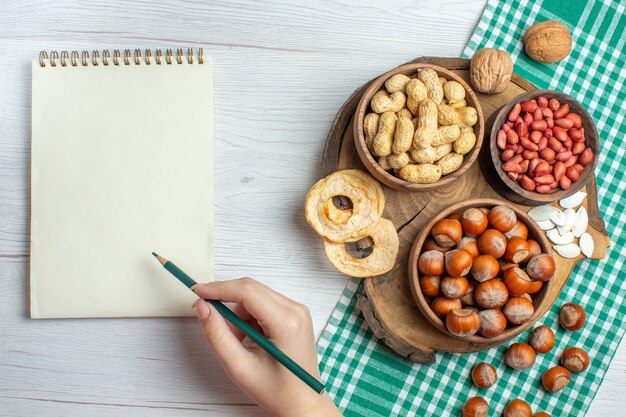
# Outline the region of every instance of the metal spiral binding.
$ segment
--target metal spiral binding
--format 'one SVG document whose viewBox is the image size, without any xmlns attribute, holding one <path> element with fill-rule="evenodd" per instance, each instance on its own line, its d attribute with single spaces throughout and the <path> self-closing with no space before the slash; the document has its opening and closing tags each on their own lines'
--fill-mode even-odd
<svg viewBox="0 0 626 417">
<path fill-rule="evenodd" d="M 120 66 L 141 65 L 142 63 L 146 65 L 163 65 L 182 64 L 185 57 L 188 65 L 193 63 L 204 64 L 203 53 L 203 49 L 198 47 L 197 54 L 194 54 L 193 48 L 187 48 L 186 57 L 182 48 L 177 48 L 175 53 L 170 49 L 165 49 L 165 55 L 161 49 L 156 49 L 153 56 L 153 50 L 147 49 L 143 52 L 139 49 L 135 49 L 132 53 L 130 49 L 125 49 L 122 54 L 119 49 L 114 49 L 113 54 L 108 50 L 99 51 L 94 49 L 91 53 L 85 50 L 81 52 L 75 51 L 70 52 L 62 50 L 60 54 L 56 51 L 47 52 L 42 50 L 39 55 L 39 65 L 45 68 L 48 64 L 52 67 L 56 67 L 58 63 L 61 67 L 72 66 L 98 66 L 101 64 L 105 66 Z"/>
</svg>

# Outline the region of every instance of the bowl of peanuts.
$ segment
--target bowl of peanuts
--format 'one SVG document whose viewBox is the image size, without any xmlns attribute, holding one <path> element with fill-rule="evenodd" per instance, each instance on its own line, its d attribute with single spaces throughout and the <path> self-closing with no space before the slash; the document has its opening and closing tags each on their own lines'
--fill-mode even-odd
<svg viewBox="0 0 626 417">
<path fill-rule="evenodd" d="M 556 263 L 550 252 L 550 243 L 539 227 L 526 213 L 506 201 L 491 199 L 472 199 L 455 204 L 435 216 L 416 237 L 410 253 L 408 271 L 410 288 L 416 304 L 426 319 L 442 332 L 456 338 L 479 344 L 496 344 L 512 338 L 531 326 L 544 312 L 552 286 L 552 278 L 556 270 Z"/>
<path fill-rule="evenodd" d="M 544 204 L 565 198 L 575 193 L 585 186 L 594 174 L 600 150 L 599 138 L 594 122 L 584 107 L 571 97 L 553 90 L 534 90 L 516 97 L 494 113 L 487 124 L 491 129 L 489 146 L 482 150 L 480 161 L 485 177 L 494 179 L 490 184 L 500 194 L 509 200 L 520 204 L 533 205 Z"/>
<path fill-rule="evenodd" d="M 478 157 L 484 134 L 484 119 L 481 107 L 475 94 L 463 79 L 451 71 L 431 64 L 416 63 L 403 65 L 384 74 L 372 81 L 359 102 L 356 113 L 353 128 L 356 149 L 363 164 L 374 177 L 391 188 L 408 191 L 431 191 L 449 185 L 469 169 Z"/>
</svg>

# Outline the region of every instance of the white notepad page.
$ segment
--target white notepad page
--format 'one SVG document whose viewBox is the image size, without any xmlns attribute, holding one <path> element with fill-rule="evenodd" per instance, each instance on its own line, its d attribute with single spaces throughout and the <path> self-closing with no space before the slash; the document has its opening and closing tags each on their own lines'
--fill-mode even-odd
<svg viewBox="0 0 626 417">
<path fill-rule="evenodd" d="M 186 56 L 180 64 L 174 58 L 171 64 L 135 64 L 132 59 L 129 65 L 91 65 L 61 65 L 41 67 L 37 59 L 32 64 L 32 125 L 30 297 L 32 318 L 171 316 L 194 315 L 191 304 L 197 298 L 151 256 L 152 250 L 170 259 L 198 281 L 211 281 L 213 270 L 213 203 L 212 76 L 210 59 L 188 65 Z"/>
</svg>

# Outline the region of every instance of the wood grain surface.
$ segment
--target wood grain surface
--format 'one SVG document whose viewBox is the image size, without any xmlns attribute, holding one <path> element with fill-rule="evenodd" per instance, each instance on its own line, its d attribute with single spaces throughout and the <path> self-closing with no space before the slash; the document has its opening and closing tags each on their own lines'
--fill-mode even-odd
<svg viewBox="0 0 626 417">
<path fill-rule="evenodd" d="M 502 200 L 492 186 L 493 178 L 476 163 L 462 176 L 452 183 L 436 191 L 424 192 L 412 192 L 400 191 L 385 187 L 386 205 L 383 216 L 392 221 L 398 230 L 400 246 L 396 264 L 390 272 L 374 278 L 365 280 L 365 292 L 358 303 L 372 331 L 400 355 L 419 363 L 433 363 L 435 359 L 434 351 L 458 353 L 482 350 L 496 346 L 510 339 L 539 319 L 555 300 L 577 262 L 585 258 L 581 255 L 574 259 L 566 259 L 551 251 L 557 263 L 556 271 L 545 296 L 532 320 L 492 340 L 477 336 L 461 339 L 442 333 L 436 326 L 444 328 L 443 322 L 437 319 L 429 321 L 422 306 L 422 313 L 418 309 L 409 285 L 409 266 L 416 264 L 412 250 L 413 243 L 424 229 L 430 229 L 433 218 L 454 204 L 478 198 L 490 198 Z M 339 142 L 341 145 L 327 145 L 326 150 L 337 149 L 338 153 L 328 153 L 324 155 L 324 169 L 330 171 L 354 168 L 364 169 L 364 164 L 356 153 L 353 122 L 359 113 L 353 104 L 355 97 L 351 97 L 342 107 L 337 118 L 346 120 L 342 113 L 353 114 L 345 126 L 334 125 L 328 137 L 327 142 Z M 609 242 L 604 223 L 599 215 L 594 177 L 586 189 L 588 197 L 583 203 L 591 216 L 588 230 L 595 243 L 593 259 L 604 259 Z M 490 118 L 495 111 L 513 98 L 535 87 L 515 73 L 510 83 L 504 91 L 497 95 L 477 94 L 485 118 Z M 456 58 L 433 58 L 421 57 L 411 62 L 434 64 L 449 69 L 462 79 L 469 83 L 469 60 Z M 483 143 L 482 154 L 489 154 L 489 141 Z M 549 249 L 547 238 L 543 235 L 541 246 Z M 515 205 L 522 211 L 527 211 L 529 206 Z M 482 158 L 481 164 L 490 163 L 489 158 Z"/>
<path fill-rule="evenodd" d="M 30 1 L 0 2 L 0 260 L 0 414 L 7 417 L 44 416 L 248 416 L 268 416 L 230 382 L 206 346 L 194 319 L 53 320 L 34 321 L 27 319 L 31 60 L 42 50 L 82 50 L 124 48 L 202 47 L 215 61 L 215 211 L 216 277 L 252 276 L 311 307 L 316 334 L 321 332 L 346 282 L 325 260 L 322 241 L 305 222 L 302 207 L 307 189 L 321 176 L 320 161 L 325 138 L 340 107 L 359 85 L 390 68 L 418 56 L 459 56 L 481 15 L 486 0 L 456 0 L 382 1 L 330 0 L 325 2 L 168 0 L 161 2 L 115 0 L 109 1 Z M 622 344 L 589 412 L 590 416 L 608 417 L 626 406 L 626 344 Z"/>
</svg>

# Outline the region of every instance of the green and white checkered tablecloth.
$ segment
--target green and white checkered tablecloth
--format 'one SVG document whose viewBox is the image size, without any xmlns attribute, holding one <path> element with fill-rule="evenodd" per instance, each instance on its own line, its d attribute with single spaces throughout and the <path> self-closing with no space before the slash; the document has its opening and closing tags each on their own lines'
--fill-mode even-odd
<svg viewBox="0 0 626 417">
<path fill-rule="evenodd" d="M 318 343 L 321 371 L 329 392 L 346 416 L 457 416 L 464 401 L 477 394 L 489 401 L 492 416 L 500 415 L 505 405 L 514 398 L 521 398 L 530 403 L 534 411 L 544 410 L 555 416 L 584 416 L 595 395 L 624 333 L 626 278 L 624 263 L 626 240 L 624 229 L 626 221 L 625 177 L 626 163 L 625 81 L 626 75 L 626 17 L 624 1 L 577 0 L 513 1 L 489 0 L 482 17 L 463 54 L 470 58 L 479 47 L 494 47 L 506 50 L 513 58 L 516 72 L 540 88 L 556 89 L 573 96 L 587 107 L 597 125 L 602 144 L 597 173 L 599 206 L 612 242 L 605 261 L 581 261 L 553 306 L 537 324 L 548 324 L 556 332 L 557 346 L 548 354 L 538 355 L 536 363 L 529 371 L 514 371 L 503 364 L 502 357 L 506 345 L 478 353 L 460 355 L 436 354 L 437 363 L 432 365 L 414 364 L 398 356 L 372 334 L 356 307 L 356 294 L 363 289 L 358 279 L 349 281 Z M 523 51 L 522 34 L 532 24 L 549 19 L 561 21 L 569 27 L 574 43 L 572 52 L 564 61 L 549 65 L 533 62 Z M 551 394 L 541 389 L 540 376 L 544 371 L 558 363 L 562 351 L 569 346 L 581 346 L 590 354 L 590 368 L 582 374 L 574 374 L 571 384 L 560 393 Z M 588 322 L 580 332 L 565 332 L 555 324 L 558 308 L 569 300 L 576 300 L 587 310 Z M 482 360 L 496 366 L 499 377 L 497 384 L 486 391 L 475 389 L 468 377 L 471 367 Z M 528 330 L 517 339 L 525 341 Z"/>
</svg>

